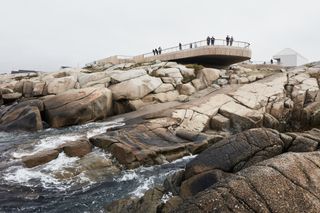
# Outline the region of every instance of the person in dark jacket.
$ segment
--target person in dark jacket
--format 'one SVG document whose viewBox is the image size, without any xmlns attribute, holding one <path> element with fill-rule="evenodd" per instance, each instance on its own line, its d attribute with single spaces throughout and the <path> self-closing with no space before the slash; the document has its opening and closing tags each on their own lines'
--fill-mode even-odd
<svg viewBox="0 0 320 213">
<path fill-rule="evenodd" d="M 213 35 L 211 38 L 211 45 L 214 45 L 215 41 L 215 39 Z"/>
<path fill-rule="evenodd" d="M 230 40 L 230 46 L 232 46 L 234 40 L 232 35 L 231 37 Z"/>
<path fill-rule="evenodd" d="M 156 56 L 157 55 L 159 54 L 157 49 L 155 49 Z"/>
<path fill-rule="evenodd" d="M 190 45 L 190 49 L 192 49 L 192 43 L 190 43 L 189 47 Z"/>
<path fill-rule="evenodd" d="M 182 50 L 182 45 L 183 44 L 179 43 L 179 50 Z"/>
<path fill-rule="evenodd" d="M 230 39 L 229 35 L 227 35 L 226 40 L 227 47 L 229 45 Z"/>
<path fill-rule="evenodd" d="M 161 54 L 162 50 L 162 48 L 160 47 L 158 48 L 159 56 Z"/>
<path fill-rule="evenodd" d="M 153 55 L 155 55 L 155 50 L 153 48 L 152 53 L 153 51 Z"/>
<path fill-rule="evenodd" d="M 210 37 L 208 35 L 207 40 L 207 44 L 209 47 L 210 43 Z"/>
</svg>

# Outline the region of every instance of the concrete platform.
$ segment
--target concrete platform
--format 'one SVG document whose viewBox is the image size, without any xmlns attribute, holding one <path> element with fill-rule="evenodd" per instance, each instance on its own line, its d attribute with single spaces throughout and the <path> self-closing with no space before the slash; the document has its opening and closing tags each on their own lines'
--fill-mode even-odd
<svg viewBox="0 0 320 213">
<path fill-rule="evenodd" d="M 151 62 L 156 60 L 165 61 L 175 61 L 179 63 L 195 63 L 204 65 L 217 66 L 228 66 L 232 64 L 252 59 L 251 58 L 251 49 L 249 48 L 250 44 L 246 42 L 236 41 L 233 44 L 233 46 L 227 46 L 226 41 L 221 39 L 217 39 L 215 45 L 207 45 L 207 42 L 204 40 L 187 44 L 182 45 L 181 47 L 178 46 L 169 48 L 162 50 L 161 54 L 155 56 L 152 52 L 132 57 L 124 56 L 114 56 L 104 59 L 96 61 L 95 63 L 111 63 L 116 64 L 133 62 L 134 63 L 138 63 Z M 193 49 L 191 46 L 192 43 Z"/>
</svg>

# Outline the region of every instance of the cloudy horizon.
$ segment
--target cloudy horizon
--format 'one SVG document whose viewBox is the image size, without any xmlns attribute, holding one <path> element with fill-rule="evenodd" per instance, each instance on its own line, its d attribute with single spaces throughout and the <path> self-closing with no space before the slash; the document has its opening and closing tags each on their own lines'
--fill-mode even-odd
<svg viewBox="0 0 320 213">
<path fill-rule="evenodd" d="M 1 0 L 0 15 L 1 30 L 0 37 L 0 73 L 20 69 L 31 69 L 45 71 L 57 70 L 61 66 L 81 66 L 92 61 L 114 55 L 136 55 L 151 51 L 151 49 L 159 46 L 166 47 L 176 46 L 179 42 L 186 43 L 205 39 L 208 35 L 223 39 L 227 35 L 233 35 L 236 40 L 250 42 L 253 53 L 252 61 L 269 61 L 274 54 L 285 48 L 292 48 L 311 61 L 320 60 L 317 52 L 319 48 L 320 29 L 318 27 L 320 3 L 314 0 L 294 2 L 288 0 L 278 1 L 274 0 L 264 1 L 245 0 L 240 2 L 235 0 L 216 2 L 208 0 L 202 0 L 195 2 L 190 0 L 182 1 L 172 1 L 166 0 L 158 1 L 136 0 L 138 1 L 72 0 L 67 1 L 59 0 L 46 1 L 42 0 Z"/>
</svg>

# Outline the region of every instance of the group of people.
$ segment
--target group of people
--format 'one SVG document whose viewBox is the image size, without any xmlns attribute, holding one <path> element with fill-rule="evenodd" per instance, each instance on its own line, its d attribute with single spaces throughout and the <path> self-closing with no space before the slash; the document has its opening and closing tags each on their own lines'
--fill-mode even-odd
<svg viewBox="0 0 320 213">
<path fill-rule="evenodd" d="M 232 46 L 233 44 L 234 39 L 233 36 L 229 37 L 231 36 L 227 35 L 226 40 L 226 45 L 228 46 Z M 207 42 L 208 47 L 210 45 L 214 45 L 215 43 L 215 38 L 213 35 L 212 37 L 208 36 L 206 40 Z M 161 55 L 162 49 L 163 48 L 160 47 L 156 48 L 152 50 L 154 56 L 155 55 Z M 192 44 L 191 42 L 189 45 L 189 47 L 190 49 L 195 48 L 197 48 L 197 43 Z M 179 50 L 182 50 L 182 45 L 183 44 L 179 43 Z"/>
<path fill-rule="evenodd" d="M 155 55 L 160 55 L 162 51 L 162 49 L 163 48 L 159 47 L 157 48 L 156 48 L 152 50 L 154 56 Z"/>
<path fill-rule="evenodd" d="M 214 45 L 215 41 L 215 37 L 213 36 L 212 35 L 211 39 L 209 35 L 207 38 L 207 43 L 208 47 L 211 43 L 211 45 Z"/>
<path fill-rule="evenodd" d="M 232 46 L 234 40 L 232 35 L 230 38 L 229 35 L 227 35 L 226 40 L 226 45 L 229 46 L 229 45 Z"/>
</svg>

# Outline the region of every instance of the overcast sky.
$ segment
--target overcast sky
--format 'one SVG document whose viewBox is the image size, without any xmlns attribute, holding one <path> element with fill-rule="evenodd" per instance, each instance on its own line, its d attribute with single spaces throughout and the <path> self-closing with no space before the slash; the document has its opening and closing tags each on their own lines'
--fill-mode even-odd
<svg viewBox="0 0 320 213">
<path fill-rule="evenodd" d="M 150 52 L 151 49 L 160 45 L 164 48 L 176 45 L 180 42 L 185 43 L 204 39 L 209 35 L 213 35 L 217 38 L 224 38 L 228 34 L 233 35 L 236 40 L 248 41 L 252 44 L 253 56 L 252 60 L 258 61 L 269 60 L 276 53 L 282 49 L 288 47 L 292 48 L 311 61 L 320 60 L 320 14 L 320 0 L 231 0 L 225 1 L 203 0 L 98 0 L 0 0 L 0 72 L 6 72 L 16 69 L 33 69 L 47 71 L 57 70 L 61 65 L 70 66 L 81 66 L 86 63 L 113 55 L 135 55 Z"/>
</svg>

